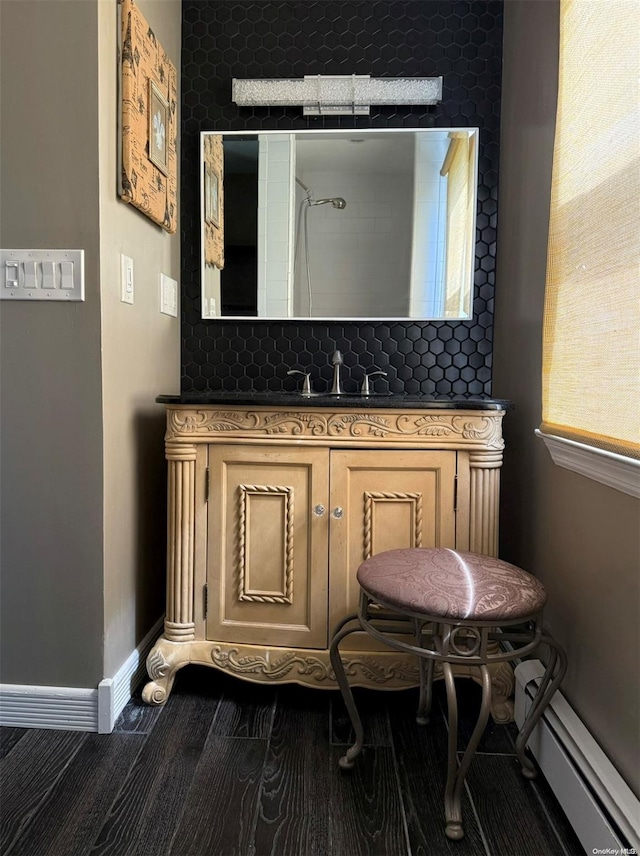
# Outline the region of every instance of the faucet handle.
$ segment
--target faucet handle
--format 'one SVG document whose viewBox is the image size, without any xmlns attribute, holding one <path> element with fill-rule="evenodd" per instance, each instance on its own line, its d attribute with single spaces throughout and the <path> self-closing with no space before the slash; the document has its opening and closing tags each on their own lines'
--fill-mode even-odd
<svg viewBox="0 0 640 856">
<path fill-rule="evenodd" d="M 380 370 L 375 370 L 370 372 L 365 372 L 362 383 L 360 391 L 360 395 L 370 395 L 370 386 L 369 381 L 370 377 L 377 375 L 387 376 L 387 372 Z"/>
<path fill-rule="evenodd" d="M 302 388 L 302 395 L 312 395 L 311 385 L 310 378 L 310 373 L 298 370 L 291 370 L 287 371 L 287 375 L 292 375 L 299 374 L 304 376 L 304 380 Z"/>
</svg>

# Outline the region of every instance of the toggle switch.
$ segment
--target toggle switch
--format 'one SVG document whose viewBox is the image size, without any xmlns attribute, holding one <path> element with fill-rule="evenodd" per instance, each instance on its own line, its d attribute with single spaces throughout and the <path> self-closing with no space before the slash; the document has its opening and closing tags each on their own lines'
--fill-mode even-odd
<svg viewBox="0 0 640 856">
<path fill-rule="evenodd" d="M 5 288 L 18 288 L 19 285 L 18 278 L 19 265 L 17 261 L 8 260 L 5 264 Z"/>
<path fill-rule="evenodd" d="M 37 262 L 30 260 L 24 261 L 24 287 L 27 289 L 33 289 L 37 288 Z"/>
<path fill-rule="evenodd" d="M 70 261 L 63 261 L 60 263 L 61 271 L 61 289 L 74 289 L 74 263 Z"/>
<path fill-rule="evenodd" d="M 121 253 L 120 259 L 121 269 L 121 301 L 130 304 L 134 304 L 134 278 L 133 259 Z"/>
<path fill-rule="evenodd" d="M 54 262 L 48 261 L 42 261 L 42 272 L 43 276 L 42 283 L 42 288 L 47 289 L 55 289 L 55 269 Z"/>
</svg>

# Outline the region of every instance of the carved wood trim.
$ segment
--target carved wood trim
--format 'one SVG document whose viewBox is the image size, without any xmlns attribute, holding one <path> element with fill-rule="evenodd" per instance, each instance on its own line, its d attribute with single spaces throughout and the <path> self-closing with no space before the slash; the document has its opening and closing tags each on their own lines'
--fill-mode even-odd
<svg viewBox="0 0 640 856">
<path fill-rule="evenodd" d="M 249 655 L 241 653 L 238 647 L 214 645 L 211 651 L 211 660 L 215 666 L 238 676 L 275 682 L 300 678 L 307 678 L 318 684 L 326 683 L 332 687 L 336 684 L 335 678 L 327 652 L 312 653 L 300 650 L 285 651 L 281 653 L 274 650 L 263 655 L 258 653 Z M 379 685 L 398 680 L 407 684 L 419 683 L 419 672 L 413 658 L 396 655 L 392 663 L 373 656 L 351 653 L 346 655 L 345 667 L 348 675 L 354 677 L 362 675 L 369 685 Z"/>
<path fill-rule="evenodd" d="M 497 469 L 501 468 L 503 460 L 502 450 L 475 450 L 469 452 L 469 463 L 471 468 L 482 469 Z"/>
<path fill-rule="evenodd" d="M 147 665 L 152 681 L 145 686 L 142 697 L 148 704 L 160 704 L 165 702 L 171 690 L 176 671 L 190 663 L 217 668 L 249 682 L 277 684 L 291 682 L 316 688 L 333 689 L 337 687 L 328 649 L 287 649 L 270 646 L 222 643 L 213 641 L 195 641 L 179 644 L 161 637 L 149 654 Z M 370 652 L 341 649 L 340 653 L 351 686 L 374 687 L 389 689 L 416 686 L 419 682 L 418 662 L 414 655 L 389 650 Z M 492 714 L 496 722 L 510 722 L 513 717 L 513 703 L 509 697 L 513 690 L 513 675 L 510 663 L 489 663 L 493 692 L 491 706 Z M 481 680 L 478 666 L 454 665 L 452 669 L 454 676 L 469 677 L 480 684 Z M 434 679 L 442 679 L 442 664 L 435 663 Z"/>
<path fill-rule="evenodd" d="M 261 441 L 279 441 L 306 438 L 313 440 L 329 439 L 333 445 L 352 444 L 356 441 L 393 442 L 419 447 L 436 444 L 440 447 L 480 447 L 484 449 L 501 450 L 504 445 L 501 432 L 502 411 L 455 411 L 447 412 L 392 410 L 377 410 L 354 412 L 315 409 L 295 411 L 252 408 L 230 410 L 211 407 L 167 407 L 167 442 L 186 441 L 190 443 L 228 442 L 233 439 L 259 437 Z"/>
<path fill-rule="evenodd" d="M 197 450 L 195 445 L 183 443 L 178 443 L 167 440 L 165 447 L 165 457 L 167 461 L 195 461 L 197 456 Z"/>
<path fill-rule="evenodd" d="M 195 542 L 195 468 L 196 446 L 184 446 L 184 455 L 168 456 L 168 544 L 167 569 L 167 604 L 165 626 L 165 634 L 168 639 L 180 641 L 194 638 L 193 601 L 193 593 Z"/>
<path fill-rule="evenodd" d="M 238 557 L 237 566 L 238 600 L 246 602 L 293 604 L 294 552 L 294 487 L 263 485 L 243 485 L 238 486 L 239 505 L 238 530 Z M 285 502 L 285 525 L 284 530 L 285 544 L 284 591 L 278 592 L 255 591 L 248 588 L 248 561 L 247 542 L 248 504 L 251 495 L 265 495 L 284 496 Z"/>
<path fill-rule="evenodd" d="M 363 556 L 365 561 L 372 556 L 373 528 L 373 504 L 378 500 L 407 501 L 414 505 L 414 540 L 413 547 L 422 547 L 422 525 L 423 521 L 422 508 L 422 493 L 384 492 L 380 491 L 376 492 L 364 491 L 364 535 Z"/>
<path fill-rule="evenodd" d="M 498 549 L 498 537 L 500 470 L 502 463 L 502 451 L 474 451 L 469 454 L 470 474 L 470 551 L 497 557 Z"/>
</svg>

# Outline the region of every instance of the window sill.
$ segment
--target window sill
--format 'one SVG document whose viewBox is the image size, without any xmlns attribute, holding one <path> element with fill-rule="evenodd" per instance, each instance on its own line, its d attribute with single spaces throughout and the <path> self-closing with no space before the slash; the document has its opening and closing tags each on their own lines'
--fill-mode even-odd
<svg viewBox="0 0 640 856">
<path fill-rule="evenodd" d="M 575 472 L 632 496 L 640 499 L 640 461 L 632 458 L 605 451 L 598 448 L 552 435 L 544 434 L 536 428 L 535 434 L 543 440 L 555 464 Z"/>
</svg>

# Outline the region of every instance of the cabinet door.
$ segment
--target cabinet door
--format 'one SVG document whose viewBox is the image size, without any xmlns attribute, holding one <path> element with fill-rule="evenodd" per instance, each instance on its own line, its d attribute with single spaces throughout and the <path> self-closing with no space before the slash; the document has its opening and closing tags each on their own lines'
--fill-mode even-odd
<svg viewBox="0 0 640 856">
<path fill-rule="evenodd" d="M 357 610 L 359 590 L 355 575 L 358 567 L 367 557 L 386 550 L 410 547 L 455 547 L 455 498 L 456 452 L 442 451 L 371 451 L 333 451 L 331 455 L 330 629 L 344 616 Z"/>
<path fill-rule="evenodd" d="M 327 646 L 328 512 L 318 515 L 313 508 L 328 505 L 329 452 L 325 449 L 269 448 L 250 446 L 211 446 L 209 450 L 210 487 L 208 518 L 208 594 L 207 637 L 212 640 L 290 647 L 323 648 Z"/>
</svg>

